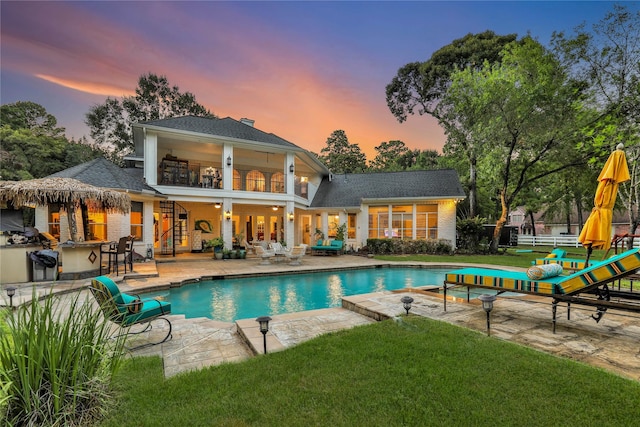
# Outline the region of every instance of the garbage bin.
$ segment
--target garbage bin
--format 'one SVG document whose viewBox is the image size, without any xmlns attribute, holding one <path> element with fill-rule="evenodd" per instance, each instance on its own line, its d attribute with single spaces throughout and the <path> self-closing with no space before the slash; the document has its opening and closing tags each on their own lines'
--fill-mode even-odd
<svg viewBox="0 0 640 427">
<path fill-rule="evenodd" d="M 33 268 L 32 272 L 33 274 L 33 281 L 51 281 L 57 279 L 58 271 L 58 252 L 48 249 L 43 249 L 45 250 L 30 252 L 29 257 L 32 262 Z"/>
</svg>

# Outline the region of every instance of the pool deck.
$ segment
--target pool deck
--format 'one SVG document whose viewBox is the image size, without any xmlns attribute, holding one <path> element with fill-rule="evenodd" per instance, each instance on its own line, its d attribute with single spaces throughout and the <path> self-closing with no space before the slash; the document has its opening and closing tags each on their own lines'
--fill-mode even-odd
<svg viewBox="0 0 640 427">
<path fill-rule="evenodd" d="M 556 334 L 552 333 L 551 298 L 528 297 L 498 297 L 491 315 L 491 335 L 495 338 L 514 342 L 552 354 L 577 360 L 615 373 L 624 377 L 640 381 L 640 315 L 610 309 L 598 324 L 590 317 L 595 309 L 575 305 L 571 307 L 571 319 L 567 320 L 567 305 L 559 305 Z M 399 299 L 409 294 L 414 300 L 410 313 L 480 331 L 486 333 L 486 314 L 477 301 L 449 300 L 445 313 L 442 297 L 431 292 L 415 289 L 408 291 L 380 292 L 343 298 L 343 308 L 333 308 L 272 316 L 266 339 L 268 352 L 280 351 L 323 334 L 367 324 L 406 314 Z M 187 319 L 180 315 L 169 315 L 173 327 L 171 340 L 159 345 L 135 351 L 131 355 L 157 355 L 163 358 L 165 376 L 169 377 L 186 371 L 245 360 L 263 352 L 263 338 L 255 319 L 243 319 L 233 323 L 221 322 L 203 318 Z M 258 259 L 216 261 L 200 254 L 187 254 L 178 257 L 134 264 L 134 271 L 125 276 L 114 277 L 123 291 L 133 293 L 170 286 L 178 286 L 187 281 L 215 276 L 258 275 L 287 272 L 302 272 L 404 263 L 395 263 L 356 256 L 305 256 L 300 267 L 283 264 L 261 265 Z M 93 303 L 86 290 L 89 279 L 15 285 L 18 289 L 13 303 L 22 302 L 31 298 L 33 287 L 40 295 L 50 291 L 66 293 L 79 290 Z M 166 330 L 165 322 L 154 322 L 154 330 L 141 336 L 132 345 L 154 338 Z M 433 266 L 444 266 L 440 263 L 410 263 Z M 462 267 L 466 264 L 454 264 L 451 268 Z"/>
</svg>

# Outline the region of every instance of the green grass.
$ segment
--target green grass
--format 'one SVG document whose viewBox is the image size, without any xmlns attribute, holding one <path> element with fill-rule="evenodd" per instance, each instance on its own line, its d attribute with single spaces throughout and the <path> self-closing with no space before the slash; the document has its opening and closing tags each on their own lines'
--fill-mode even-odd
<svg viewBox="0 0 640 427">
<path fill-rule="evenodd" d="M 503 252 L 493 255 L 402 255 L 376 256 L 376 259 L 396 261 L 414 261 L 481 264 L 500 265 L 527 268 L 531 266 L 532 261 L 538 258 L 543 258 L 553 249 L 550 247 L 531 247 L 519 246 L 516 248 L 510 248 Z M 567 258 L 586 259 L 586 250 L 581 248 L 565 247 L 561 249 L 565 249 L 568 253 Z M 603 259 L 606 251 L 602 250 L 594 250 L 591 259 L 595 261 L 599 261 Z M 530 250 L 533 252 L 521 252 L 526 250 Z"/>
<path fill-rule="evenodd" d="M 238 426 L 462 426 L 474 425 L 535 426 L 632 426 L 640 419 L 640 384 L 574 361 L 549 355 L 511 343 L 498 340 L 474 331 L 416 316 L 410 316 L 399 321 L 390 320 L 322 336 L 285 351 L 257 357 L 242 363 L 223 365 L 181 375 L 167 380 L 163 379 L 161 360 L 157 358 L 137 358 L 128 361 L 116 377 L 119 396 L 103 426 L 141 425 Z"/>
</svg>

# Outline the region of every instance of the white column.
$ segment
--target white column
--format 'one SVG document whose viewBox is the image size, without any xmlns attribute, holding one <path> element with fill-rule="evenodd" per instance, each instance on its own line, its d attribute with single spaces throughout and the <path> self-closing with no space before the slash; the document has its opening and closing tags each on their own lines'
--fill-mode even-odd
<svg viewBox="0 0 640 427">
<path fill-rule="evenodd" d="M 153 133 L 145 132 L 144 147 L 144 177 L 147 184 L 152 186 L 157 185 L 158 180 L 157 179 L 158 162 L 157 143 L 157 134 Z"/>
</svg>

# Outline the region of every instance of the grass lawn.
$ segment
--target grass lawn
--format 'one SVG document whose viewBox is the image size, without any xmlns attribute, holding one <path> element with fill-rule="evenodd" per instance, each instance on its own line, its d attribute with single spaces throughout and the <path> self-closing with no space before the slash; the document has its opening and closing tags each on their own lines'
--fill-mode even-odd
<svg viewBox="0 0 640 427">
<path fill-rule="evenodd" d="M 221 365 L 164 379 L 160 358 L 135 358 L 127 361 L 115 380 L 117 395 L 111 412 L 101 425 L 190 426 L 482 426 L 634 426 L 640 418 L 640 382 L 629 380 L 584 364 L 550 355 L 474 331 L 416 316 L 409 316 L 325 335 L 281 352 L 258 356 L 242 363 Z M 545 254 L 510 250 L 499 256 L 395 256 L 388 259 L 491 264 L 529 267 L 532 260 Z M 572 257 L 580 258 L 581 249 L 569 248 Z M 605 253 L 596 251 L 592 258 L 599 261 Z M 543 253 L 545 248 L 529 248 Z"/>
<path fill-rule="evenodd" d="M 396 321 L 390 320 L 322 336 L 285 351 L 259 356 L 242 363 L 224 365 L 184 374 L 164 380 L 160 358 L 137 358 L 129 360 L 117 377 L 116 384 L 119 396 L 103 426 L 141 425 L 148 426 L 428 426 L 502 425 L 507 426 L 635 426 L 640 418 L 640 382 L 625 379 L 577 362 L 552 356 L 449 324 L 414 316 Z"/>
</svg>

